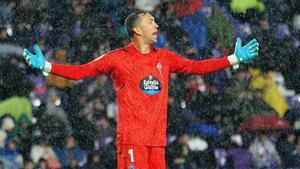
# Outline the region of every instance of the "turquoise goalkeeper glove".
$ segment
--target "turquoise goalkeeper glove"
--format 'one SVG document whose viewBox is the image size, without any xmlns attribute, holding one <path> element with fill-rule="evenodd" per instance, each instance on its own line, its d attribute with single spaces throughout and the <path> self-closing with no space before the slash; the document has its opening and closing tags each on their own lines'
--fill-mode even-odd
<svg viewBox="0 0 300 169">
<path fill-rule="evenodd" d="M 239 62 L 246 62 L 252 59 L 257 56 L 258 56 L 259 46 L 259 44 L 256 39 L 254 39 L 248 43 L 243 47 L 242 46 L 242 42 L 240 38 L 237 38 L 235 49 L 234 55 L 235 54 Z"/>
<path fill-rule="evenodd" d="M 235 70 L 239 68 L 239 63 L 243 63 L 248 61 L 254 58 L 254 57 L 258 56 L 259 48 L 259 44 L 256 39 L 254 39 L 248 43 L 243 47 L 242 46 L 242 42 L 240 38 L 237 38 L 235 49 L 235 50 L 233 54 L 228 56 L 228 59 L 231 64 Z"/>
<path fill-rule="evenodd" d="M 28 51 L 30 50 L 24 49 L 23 55 L 25 58 L 27 62 L 31 67 L 36 69 L 43 70 L 44 66 L 45 66 L 46 60 L 43 54 L 38 45 L 34 45 L 34 50 L 36 54 L 35 55 L 32 53 Z"/>
<path fill-rule="evenodd" d="M 52 66 L 51 63 L 47 62 L 44 56 L 44 55 L 40 49 L 38 45 L 34 45 L 34 50 L 36 54 L 35 55 L 27 50 L 28 49 L 24 49 L 23 55 L 26 60 L 27 63 L 33 68 L 37 69 L 42 70 L 44 76 L 48 76 L 50 71 L 51 71 Z"/>
</svg>

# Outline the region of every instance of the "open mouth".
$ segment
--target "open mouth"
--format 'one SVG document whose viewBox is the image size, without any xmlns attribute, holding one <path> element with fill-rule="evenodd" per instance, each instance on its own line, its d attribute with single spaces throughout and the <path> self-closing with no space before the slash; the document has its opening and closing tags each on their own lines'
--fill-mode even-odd
<svg viewBox="0 0 300 169">
<path fill-rule="evenodd" d="M 158 32 L 154 32 L 153 35 L 153 36 L 157 37 L 158 36 Z"/>
</svg>

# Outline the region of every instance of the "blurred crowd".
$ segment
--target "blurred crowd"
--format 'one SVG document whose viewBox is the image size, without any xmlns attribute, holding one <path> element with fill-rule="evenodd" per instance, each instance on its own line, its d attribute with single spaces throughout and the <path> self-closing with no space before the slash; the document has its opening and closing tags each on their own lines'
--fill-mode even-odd
<svg viewBox="0 0 300 169">
<path fill-rule="evenodd" d="M 59 168 L 74 169 L 116 169 L 116 151 L 115 146 L 117 107 L 111 77 L 104 74 L 89 79 L 74 81 L 53 75 L 45 76 L 41 73 L 28 67 L 21 55 L 24 47 L 32 49 L 34 44 L 38 44 L 49 62 L 65 64 L 84 64 L 111 50 L 121 47 L 129 42 L 123 22 L 127 15 L 136 9 L 149 10 L 157 20 L 160 30 L 156 47 L 169 49 L 187 58 L 194 60 L 217 58 L 233 53 L 236 37 L 241 37 L 244 43 L 255 37 L 260 44 L 259 56 L 249 63 L 205 75 L 191 75 L 171 74 L 168 103 L 168 145 L 166 149 L 167 169 L 227 168 L 249 169 L 290 168 L 300 168 L 300 78 L 300 1 L 292 0 L 163 0 L 1 0 L 0 5 L 0 112 L 0 169 L 55 169 Z M 258 121 L 258 116 L 266 118 L 265 122 Z"/>
</svg>

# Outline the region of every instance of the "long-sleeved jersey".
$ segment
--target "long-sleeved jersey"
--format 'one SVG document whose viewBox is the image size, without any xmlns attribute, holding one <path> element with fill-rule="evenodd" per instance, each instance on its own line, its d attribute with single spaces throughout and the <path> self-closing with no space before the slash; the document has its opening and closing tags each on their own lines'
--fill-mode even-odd
<svg viewBox="0 0 300 169">
<path fill-rule="evenodd" d="M 219 70 L 231 66 L 227 56 L 219 59 L 215 59 L 196 61 L 189 60 L 181 57 L 176 54 L 164 49 L 158 49 L 151 47 L 149 54 L 141 54 L 132 43 L 124 47 L 108 53 L 86 64 L 77 66 L 73 65 L 64 65 L 52 64 L 51 73 L 75 80 L 91 77 L 103 73 L 110 74 L 113 80 L 117 99 L 118 110 L 117 125 L 117 136 L 118 144 L 127 144 L 153 146 L 166 146 L 167 111 L 168 87 L 169 77 L 169 73 L 203 74 Z"/>
</svg>

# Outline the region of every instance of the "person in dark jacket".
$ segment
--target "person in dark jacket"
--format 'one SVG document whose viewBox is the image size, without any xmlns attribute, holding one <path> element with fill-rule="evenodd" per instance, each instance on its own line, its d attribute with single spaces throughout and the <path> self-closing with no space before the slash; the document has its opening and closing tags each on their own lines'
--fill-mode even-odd
<svg viewBox="0 0 300 169">
<path fill-rule="evenodd" d="M 83 168 L 88 169 L 105 169 L 107 168 L 103 165 L 102 161 L 102 157 L 100 152 L 99 151 L 95 151 L 91 153 L 90 153 L 88 157 L 88 160 L 86 164 Z"/>
</svg>

